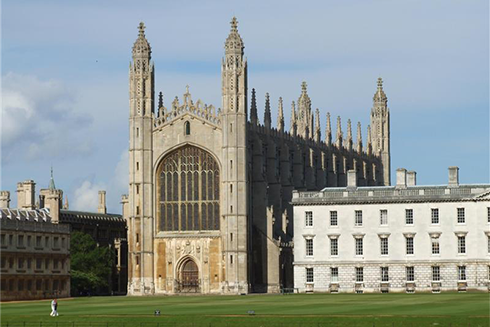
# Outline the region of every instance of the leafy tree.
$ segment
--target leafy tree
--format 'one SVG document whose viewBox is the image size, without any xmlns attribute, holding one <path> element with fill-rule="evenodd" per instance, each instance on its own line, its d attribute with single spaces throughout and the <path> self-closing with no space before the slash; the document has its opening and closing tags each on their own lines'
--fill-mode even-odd
<svg viewBox="0 0 490 327">
<path fill-rule="evenodd" d="M 70 248 L 71 260 L 71 291 L 74 296 L 82 294 L 97 294 L 109 292 L 109 280 L 111 276 L 112 265 L 115 257 L 114 252 L 108 247 L 104 247 L 98 246 L 94 239 L 88 234 L 76 231 L 71 234 Z"/>
</svg>

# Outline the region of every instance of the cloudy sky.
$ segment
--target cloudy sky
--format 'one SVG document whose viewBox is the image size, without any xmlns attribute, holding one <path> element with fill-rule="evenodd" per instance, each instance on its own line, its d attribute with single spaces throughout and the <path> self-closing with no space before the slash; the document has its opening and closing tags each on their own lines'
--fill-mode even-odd
<svg viewBox="0 0 490 327">
<path fill-rule="evenodd" d="M 206 103 L 220 107 L 220 62 L 231 16 L 237 16 L 249 66 L 249 88 L 256 88 L 262 113 L 265 93 L 269 91 L 273 105 L 281 95 L 286 103 L 286 122 L 289 127 L 289 104 L 299 96 L 301 82 L 306 80 L 313 107 L 320 109 L 323 129 L 327 112 L 342 117 L 344 133 L 347 119 L 362 123 L 364 141 L 377 77 L 383 77 L 391 114 L 391 136 L 392 168 L 402 167 L 417 171 L 419 184 L 447 184 L 447 166 L 460 166 L 460 183 L 489 183 L 489 4 L 487 0 L 315 1 L 42 1 L 3 0 L 1 15 L 2 121 L 1 126 L 1 189 L 10 191 L 14 207 L 16 203 L 16 182 L 33 178 L 37 183 L 37 189 L 48 187 L 50 166 L 54 167 L 56 186 L 67 193 L 71 209 L 96 210 L 98 189 L 107 189 L 108 211 L 120 212 L 120 194 L 127 193 L 128 105 L 128 67 L 139 21 L 145 22 L 156 68 L 156 91 L 163 91 L 167 104 L 185 92 L 185 85 L 189 84 L 193 99 L 200 98 Z"/>
</svg>

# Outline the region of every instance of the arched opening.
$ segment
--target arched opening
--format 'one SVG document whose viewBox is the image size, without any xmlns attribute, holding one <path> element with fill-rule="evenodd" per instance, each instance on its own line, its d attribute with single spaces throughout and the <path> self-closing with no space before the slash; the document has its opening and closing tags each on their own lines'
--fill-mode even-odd
<svg viewBox="0 0 490 327">
<path fill-rule="evenodd" d="M 178 292 L 189 293 L 196 293 L 200 292 L 200 287 L 199 270 L 196 263 L 191 259 L 189 258 L 182 264 L 180 269 L 177 290 Z"/>
<path fill-rule="evenodd" d="M 185 135 L 190 135 L 191 130 L 190 126 L 190 122 L 188 121 L 187 120 L 184 124 L 184 131 Z"/>
</svg>

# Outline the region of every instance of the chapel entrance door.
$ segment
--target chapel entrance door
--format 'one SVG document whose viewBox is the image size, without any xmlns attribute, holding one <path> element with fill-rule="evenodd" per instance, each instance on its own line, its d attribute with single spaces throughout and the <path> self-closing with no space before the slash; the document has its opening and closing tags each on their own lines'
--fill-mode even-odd
<svg viewBox="0 0 490 327">
<path fill-rule="evenodd" d="M 179 284 L 180 292 L 189 293 L 196 293 L 200 292 L 200 286 L 199 273 L 198 268 L 196 264 L 193 260 L 189 259 L 182 266 L 180 280 Z"/>
</svg>

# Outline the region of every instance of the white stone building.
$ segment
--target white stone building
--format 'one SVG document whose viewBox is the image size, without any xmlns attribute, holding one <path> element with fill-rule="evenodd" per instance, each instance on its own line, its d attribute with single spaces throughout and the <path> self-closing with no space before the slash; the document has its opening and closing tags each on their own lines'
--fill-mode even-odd
<svg viewBox="0 0 490 327">
<path fill-rule="evenodd" d="M 292 202 L 294 209 L 294 285 L 301 292 L 426 292 L 480 290 L 489 291 L 490 259 L 490 184 L 459 185 L 457 167 L 449 167 L 449 185 L 433 186 L 416 186 L 416 172 L 408 172 L 404 169 L 397 169 L 396 186 L 376 187 L 356 187 L 355 170 L 348 171 L 348 186 L 340 188 L 327 188 L 320 192 L 294 192 Z"/>
</svg>

